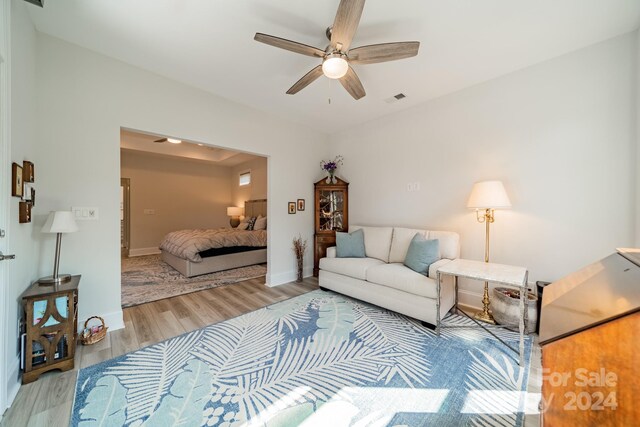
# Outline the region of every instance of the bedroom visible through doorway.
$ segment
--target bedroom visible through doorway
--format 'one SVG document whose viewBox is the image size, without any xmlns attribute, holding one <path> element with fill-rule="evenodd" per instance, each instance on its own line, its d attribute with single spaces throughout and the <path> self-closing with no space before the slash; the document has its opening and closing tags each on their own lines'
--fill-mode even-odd
<svg viewBox="0 0 640 427">
<path fill-rule="evenodd" d="M 122 306 L 126 307 L 265 276 L 267 257 L 267 158 L 251 154 L 189 141 L 122 129 L 121 134 L 121 235 L 122 261 Z"/>
</svg>

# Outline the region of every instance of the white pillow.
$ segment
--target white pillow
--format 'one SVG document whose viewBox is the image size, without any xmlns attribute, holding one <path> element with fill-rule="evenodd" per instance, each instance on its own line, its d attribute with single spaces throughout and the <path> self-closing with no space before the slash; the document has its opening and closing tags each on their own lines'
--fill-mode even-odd
<svg viewBox="0 0 640 427">
<path fill-rule="evenodd" d="M 260 215 L 257 219 L 254 225 L 254 230 L 266 230 L 267 226 L 267 216 L 263 217 Z"/>
<path fill-rule="evenodd" d="M 238 230 L 247 230 L 249 224 L 246 222 L 241 222 L 237 227 Z"/>
</svg>

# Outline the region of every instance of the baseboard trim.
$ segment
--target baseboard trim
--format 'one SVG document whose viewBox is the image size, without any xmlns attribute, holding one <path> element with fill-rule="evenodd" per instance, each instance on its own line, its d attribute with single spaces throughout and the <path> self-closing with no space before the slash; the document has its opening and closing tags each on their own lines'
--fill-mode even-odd
<svg viewBox="0 0 640 427">
<path fill-rule="evenodd" d="M 297 279 L 297 270 L 292 270 L 284 273 L 275 274 L 271 274 L 268 276 L 266 286 L 273 287 L 293 282 Z M 303 277 L 311 277 L 313 274 L 313 269 L 312 265 L 307 267 L 303 268 Z"/>
<path fill-rule="evenodd" d="M 151 247 L 147 248 L 129 249 L 129 257 L 133 257 L 151 255 L 160 254 L 161 252 L 159 248 L 155 247 Z"/>
<path fill-rule="evenodd" d="M 114 330 L 124 329 L 125 327 L 123 319 L 123 314 L 122 310 L 119 311 L 103 314 L 98 315 L 103 318 L 110 331 L 116 331 Z M 78 322 L 79 333 L 84 328 L 84 324 L 86 319 L 84 319 Z"/>
<path fill-rule="evenodd" d="M 482 294 L 462 289 L 458 289 L 458 298 L 459 304 L 469 307 L 473 309 L 481 309 L 480 305 L 482 300 Z"/>
</svg>

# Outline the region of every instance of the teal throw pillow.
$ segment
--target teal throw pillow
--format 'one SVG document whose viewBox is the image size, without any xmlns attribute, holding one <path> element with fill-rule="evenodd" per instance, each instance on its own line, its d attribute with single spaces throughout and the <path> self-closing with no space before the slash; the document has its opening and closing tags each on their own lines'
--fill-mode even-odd
<svg viewBox="0 0 640 427">
<path fill-rule="evenodd" d="M 336 232 L 336 256 L 339 258 L 365 258 L 364 234 L 363 230 L 359 229 L 351 233 L 340 232 Z"/>
<path fill-rule="evenodd" d="M 428 275 L 429 266 L 439 259 L 439 240 L 428 240 L 421 234 L 417 233 L 412 239 L 405 258 L 404 265 L 413 270 L 424 275 Z"/>
</svg>

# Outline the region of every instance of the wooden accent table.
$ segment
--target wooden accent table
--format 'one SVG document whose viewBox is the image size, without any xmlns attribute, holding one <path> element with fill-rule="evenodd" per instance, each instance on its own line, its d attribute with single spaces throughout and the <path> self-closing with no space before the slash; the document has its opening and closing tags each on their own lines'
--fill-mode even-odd
<svg viewBox="0 0 640 427">
<path fill-rule="evenodd" d="M 73 369 L 77 334 L 77 311 L 78 291 L 81 275 L 74 275 L 69 281 L 56 285 L 42 286 L 37 282 L 31 285 L 22 295 L 25 331 L 22 336 L 23 348 L 22 354 L 24 371 L 22 379 L 23 385 L 37 380 L 42 373 L 56 369 L 63 371 Z"/>
<path fill-rule="evenodd" d="M 455 291 L 455 302 L 454 307 L 458 310 L 458 278 L 463 277 L 484 282 L 490 282 L 517 287 L 520 291 L 520 308 L 519 331 L 520 335 L 519 350 L 515 349 L 496 336 L 488 329 L 470 316 L 466 315 L 486 331 L 490 333 L 510 349 L 519 354 L 519 365 L 524 367 L 524 337 L 527 332 L 528 294 L 527 288 L 528 272 L 527 268 L 463 259 L 456 259 L 444 265 L 437 270 L 437 317 L 436 332 L 439 336 L 441 327 L 454 327 L 441 324 L 440 311 L 441 281 L 441 275 L 446 274 L 454 277 Z M 464 311 L 460 310 L 465 315 Z"/>
</svg>

